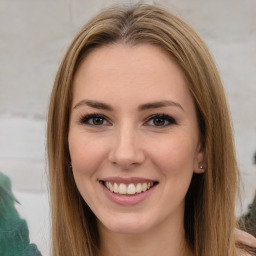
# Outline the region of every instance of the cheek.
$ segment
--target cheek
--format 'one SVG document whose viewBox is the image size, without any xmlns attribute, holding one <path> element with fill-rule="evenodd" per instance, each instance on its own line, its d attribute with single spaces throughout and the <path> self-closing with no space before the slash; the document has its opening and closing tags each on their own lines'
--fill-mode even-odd
<svg viewBox="0 0 256 256">
<path fill-rule="evenodd" d="M 185 175 L 189 173 L 193 174 L 193 168 L 194 164 L 195 154 L 196 147 L 194 141 L 189 138 L 185 136 L 175 136 L 173 137 L 167 138 L 161 141 L 159 141 L 153 145 L 149 145 L 151 158 L 154 162 L 155 165 L 159 167 L 165 176 L 171 175 L 176 176 Z"/>
<path fill-rule="evenodd" d="M 99 140 L 96 140 L 88 136 L 87 135 L 85 139 L 84 136 L 73 136 L 71 133 L 69 136 L 69 148 L 72 166 L 73 166 L 73 170 L 77 173 L 89 175 L 92 175 L 94 172 L 102 162 L 106 154 L 106 146 L 104 142 L 100 142 Z"/>
<path fill-rule="evenodd" d="M 190 185 L 193 173 L 194 151 L 194 146 L 193 140 L 189 139 L 184 136 L 178 137 L 177 135 L 172 137 L 158 142 L 155 146 L 149 145 L 151 149 L 151 158 L 155 166 L 159 173 L 161 173 L 160 177 L 160 185 L 162 185 L 161 198 L 159 198 L 159 203 L 164 206 L 168 213 L 174 212 L 178 209 L 183 209 L 185 202 L 185 197 L 187 193 L 188 189 Z"/>
</svg>

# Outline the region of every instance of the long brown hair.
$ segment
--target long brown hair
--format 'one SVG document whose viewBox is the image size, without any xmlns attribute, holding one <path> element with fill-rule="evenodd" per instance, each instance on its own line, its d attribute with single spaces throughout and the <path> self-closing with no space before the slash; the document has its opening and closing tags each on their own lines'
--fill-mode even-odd
<svg viewBox="0 0 256 256">
<path fill-rule="evenodd" d="M 69 167 L 70 159 L 67 139 L 68 137 L 69 119 L 72 97 L 72 86 L 73 78 L 79 64 L 88 52 L 103 45 L 120 42 L 131 45 L 149 43 L 161 48 L 173 57 L 184 72 L 186 76 L 188 86 L 196 106 L 201 137 L 204 148 L 207 170 L 203 175 L 194 174 L 185 202 L 184 226 L 187 240 L 194 252 L 194 256 L 211 256 L 222 255 L 235 256 L 234 230 L 236 223 L 234 212 L 236 194 L 238 190 L 239 176 L 235 155 L 229 113 L 221 80 L 213 60 L 205 44 L 197 34 L 185 23 L 174 15 L 158 7 L 150 5 L 138 5 L 131 8 L 115 7 L 102 12 L 88 23 L 75 38 L 63 59 L 56 77 L 51 97 L 48 119 L 48 153 L 51 203 L 52 215 L 52 234 L 53 256 L 77 256 L 81 255 L 92 256 L 97 248 L 99 242 L 95 217 L 77 190 L 72 173 Z"/>
</svg>

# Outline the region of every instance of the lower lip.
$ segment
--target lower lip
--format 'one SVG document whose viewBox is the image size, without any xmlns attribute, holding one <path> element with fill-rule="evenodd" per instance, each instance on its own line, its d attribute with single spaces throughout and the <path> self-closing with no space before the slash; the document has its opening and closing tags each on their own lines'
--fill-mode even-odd
<svg viewBox="0 0 256 256">
<path fill-rule="evenodd" d="M 155 189 L 156 185 L 152 187 L 146 191 L 138 194 L 130 195 L 126 195 L 116 194 L 110 191 L 101 183 L 100 184 L 102 185 L 103 189 L 104 192 L 109 199 L 115 203 L 120 205 L 129 206 L 135 205 L 140 203 L 147 199 Z"/>
</svg>

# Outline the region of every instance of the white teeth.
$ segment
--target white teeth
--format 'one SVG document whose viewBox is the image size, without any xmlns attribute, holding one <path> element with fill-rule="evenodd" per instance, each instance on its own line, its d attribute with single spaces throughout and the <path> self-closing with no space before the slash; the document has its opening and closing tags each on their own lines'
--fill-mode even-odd
<svg viewBox="0 0 256 256">
<path fill-rule="evenodd" d="M 147 189 L 147 183 L 143 183 L 142 186 L 142 190 L 144 193 Z"/>
<path fill-rule="evenodd" d="M 138 183 L 136 186 L 136 193 L 141 193 L 142 191 L 142 187 L 141 183 Z"/>
<path fill-rule="evenodd" d="M 128 186 L 127 193 L 130 194 L 135 194 L 136 191 L 135 186 L 134 184 L 129 184 Z"/>
<path fill-rule="evenodd" d="M 119 188 L 117 184 L 115 182 L 114 184 L 114 193 L 119 193 Z"/>
<path fill-rule="evenodd" d="M 110 191 L 115 193 L 118 194 L 127 195 L 125 194 L 132 195 L 144 192 L 152 187 L 154 183 L 153 182 L 143 183 L 137 183 L 136 186 L 132 183 L 127 185 L 122 183 L 119 184 L 115 183 L 112 185 L 111 182 L 106 182 L 108 181 L 104 182 L 105 187 L 109 189 Z"/>
<path fill-rule="evenodd" d="M 112 192 L 114 191 L 114 189 L 111 183 L 110 182 L 106 182 L 108 185 L 109 190 Z"/>
<path fill-rule="evenodd" d="M 119 186 L 119 194 L 127 194 L 127 186 L 126 185 L 121 183 Z"/>
</svg>

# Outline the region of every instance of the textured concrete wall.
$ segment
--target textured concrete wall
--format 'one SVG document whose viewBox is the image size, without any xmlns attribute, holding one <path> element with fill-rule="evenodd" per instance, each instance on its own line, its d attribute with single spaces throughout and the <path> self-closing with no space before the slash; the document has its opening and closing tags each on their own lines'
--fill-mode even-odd
<svg viewBox="0 0 256 256">
<path fill-rule="evenodd" d="M 44 255 L 48 255 L 48 211 L 46 163 L 45 156 L 45 121 L 51 88 L 59 64 L 71 40 L 80 27 L 101 8 L 116 3 L 131 3 L 136 1 L 72 0 L 0 0 L 0 170 L 12 178 L 15 193 L 22 205 L 18 207 L 20 212 L 28 221 L 30 227 L 32 242 L 37 243 Z M 174 0 L 164 1 L 156 1 L 181 16 L 186 20 L 198 31 L 209 46 L 216 60 L 225 86 L 234 124 L 235 138 L 239 164 L 245 186 L 243 197 L 244 204 L 241 209 L 245 210 L 252 198 L 256 187 L 256 165 L 253 165 L 253 155 L 256 150 L 256 20 L 256 0 L 182 0 Z"/>
</svg>

